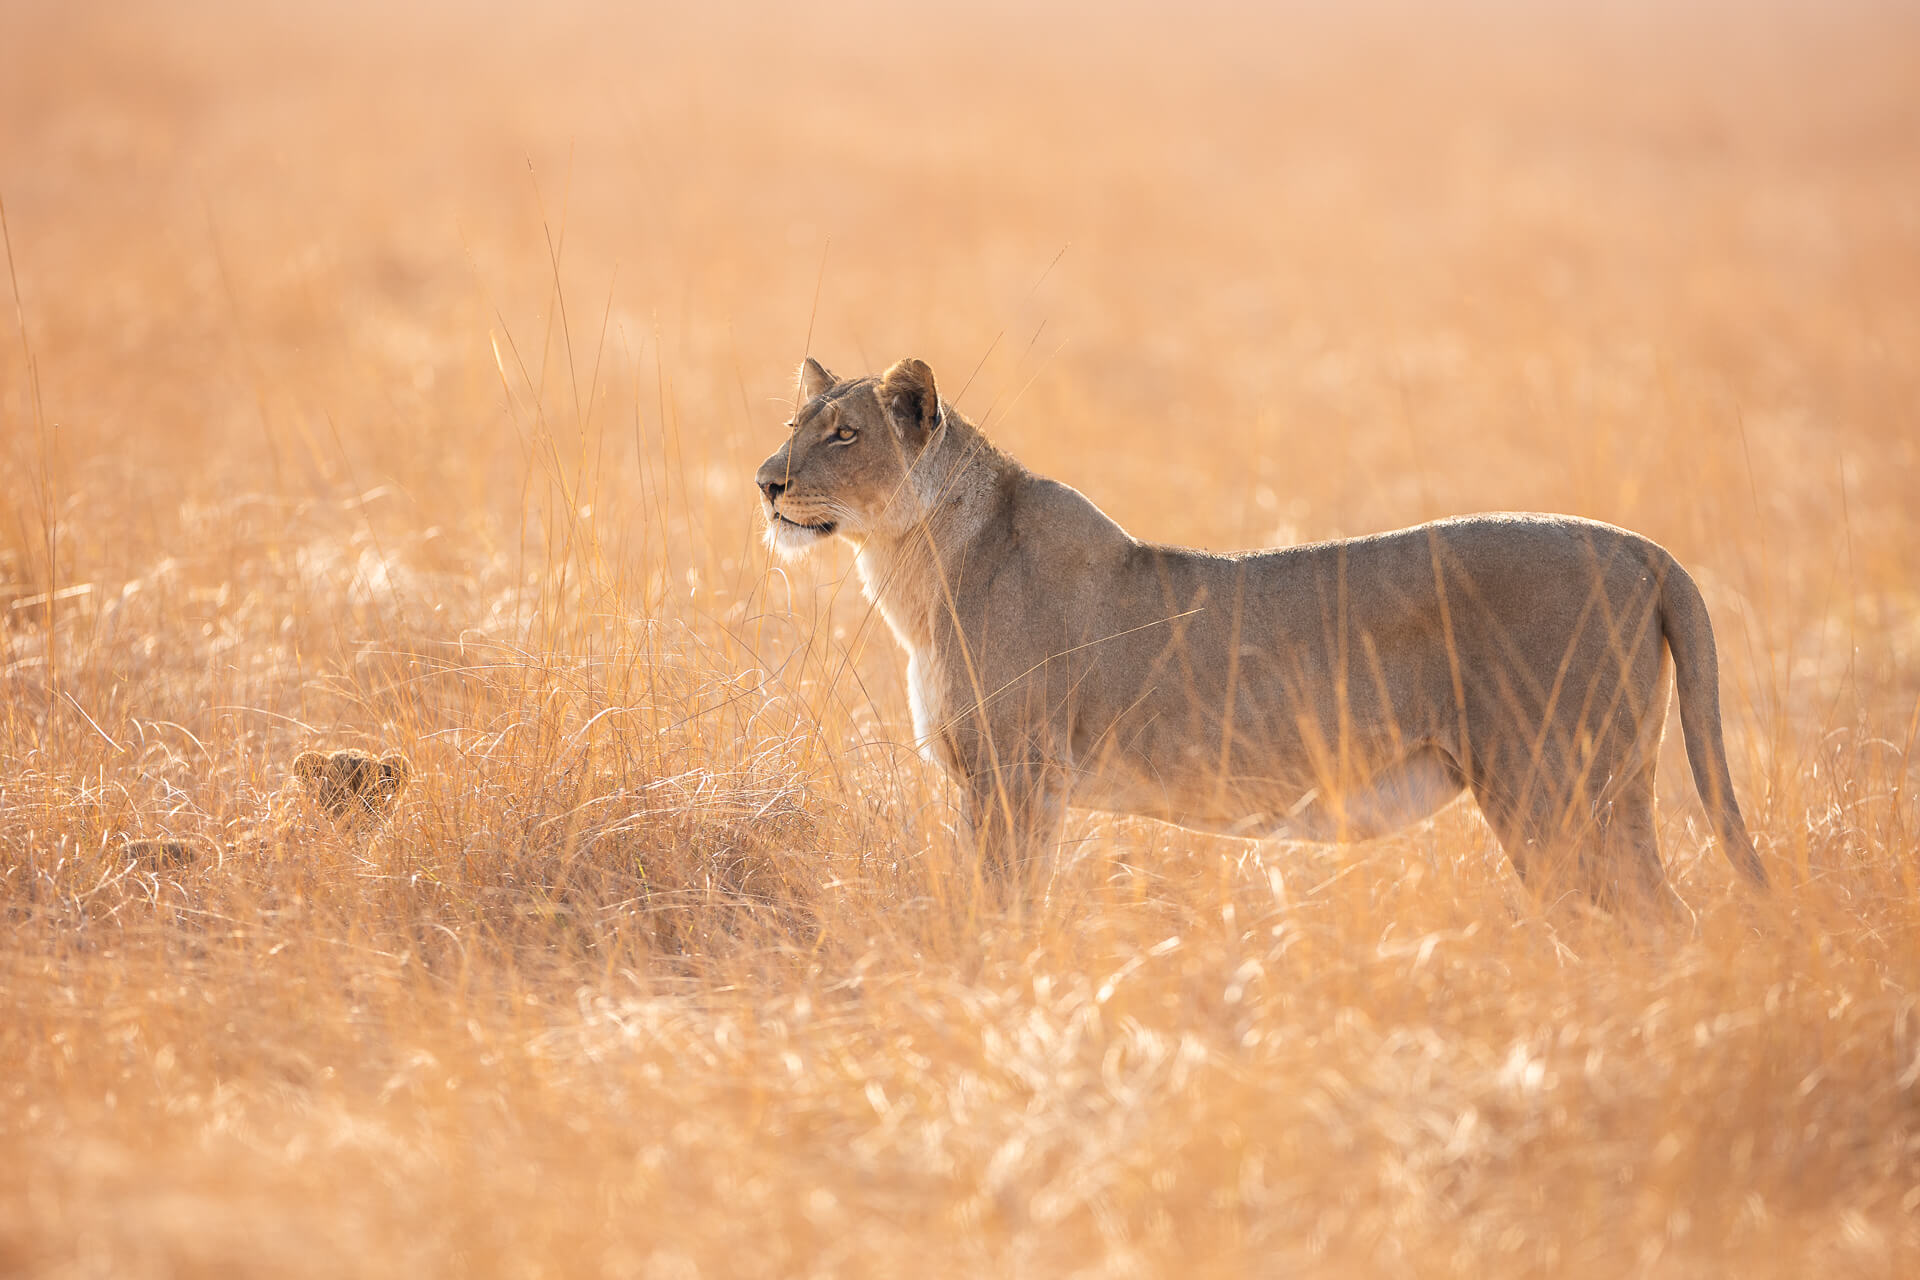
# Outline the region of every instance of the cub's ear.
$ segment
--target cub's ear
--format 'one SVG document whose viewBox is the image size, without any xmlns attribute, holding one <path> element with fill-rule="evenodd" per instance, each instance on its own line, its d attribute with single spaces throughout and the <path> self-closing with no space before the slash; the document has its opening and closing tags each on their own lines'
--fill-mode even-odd
<svg viewBox="0 0 1920 1280">
<path fill-rule="evenodd" d="M 823 365 L 810 356 L 804 360 L 799 372 L 799 386 L 802 404 L 828 392 L 839 381 Z"/>
<path fill-rule="evenodd" d="M 941 409 L 932 369 L 924 362 L 916 358 L 906 358 L 891 366 L 881 377 L 877 392 L 881 406 L 907 443 L 917 448 L 930 441 L 941 425 Z"/>
<path fill-rule="evenodd" d="M 319 751 L 308 750 L 300 753 L 293 762 L 292 769 L 294 776 L 304 782 L 310 782 L 321 777 L 326 772 L 328 765 L 328 757 Z"/>
<path fill-rule="evenodd" d="M 380 761 L 380 771 L 382 783 L 394 793 L 405 787 L 413 775 L 413 767 L 407 757 L 397 752 L 392 752 L 383 756 Z"/>
</svg>

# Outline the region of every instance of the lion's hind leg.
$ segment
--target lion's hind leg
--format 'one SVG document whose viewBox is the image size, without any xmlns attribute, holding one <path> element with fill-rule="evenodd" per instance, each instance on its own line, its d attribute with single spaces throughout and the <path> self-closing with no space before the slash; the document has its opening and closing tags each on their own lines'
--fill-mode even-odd
<svg viewBox="0 0 1920 1280">
<path fill-rule="evenodd" d="M 1654 818 L 1654 763 L 1650 759 L 1607 781 L 1596 801 L 1575 786 L 1569 796 L 1540 785 L 1518 793 L 1491 777 L 1476 777 L 1471 785 L 1474 797 L 1521 880 L 1542 902 L 1582 899 L 1614 915 L 1686 917 L 1685 908 L 1669 886 L 1659 853 Z"/>
<path fill-rule="evenodd" d="M 1655 772 L 1651 760 L 1621 781 L 1595 813 L 1594 833 L 1587 843 L 1581 866 L 1588 896 L 1596 906 L 1631 919 L 1658 918 L 1690 928 L 1694 916 L 1670 884 L 1659 852 L 1654 810 Z"/>
</svg>

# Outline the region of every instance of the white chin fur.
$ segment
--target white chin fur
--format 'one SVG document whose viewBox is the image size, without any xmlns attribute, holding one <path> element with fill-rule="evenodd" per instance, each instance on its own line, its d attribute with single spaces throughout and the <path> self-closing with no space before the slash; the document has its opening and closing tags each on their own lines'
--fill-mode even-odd
<svg viewBox="0 0 1920 1280">
<path fill-rule="evenodd" d="M 768 546 L 777 555 L 790 559 L 802 557 L 833 535 L 783 521 L 773 521 L 768 524 L 765 535 Z"/>
</svg>

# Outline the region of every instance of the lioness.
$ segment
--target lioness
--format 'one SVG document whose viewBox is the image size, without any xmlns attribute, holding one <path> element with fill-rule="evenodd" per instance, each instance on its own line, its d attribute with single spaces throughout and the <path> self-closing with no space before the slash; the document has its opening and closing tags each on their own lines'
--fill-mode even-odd
<svg viewBox="0 0 1920 1280">
<path fill-rule="evenodd" d="M 1661 546 L 1607 524 L 1557 515 L 1478 514 L 1367 537 L 1226 556 L 1138 541 L 1075 489 L 1027 471 L 939 396 L 929 365 L 906 358 L 876 377 L 842 380 L 807 358 L 789 438 L 757 471 L 771 547 L 791 557 L 837 535 L 854 545 L 863 586 L 907 653 L 909 696 L 918 744 L 959 783 L 965 821 L 988 865 L 1011 871 L 1054 844 L 1069 804 L 1238 836 L 1326 841 L 1371 839 L 1426 817 L 1470 789 L 1522 880 L 1553 894 L 1572 889 L 1611 909 L 1630 896 L 1667 896 L 1653 816 L 1655 761 L 1666 710 L 1666 650 L 1673 656 L 1684 737 L 1696 785 L 1729 861 L 1757 886 L 1766 880 L 1736 803 L 1722 740 L 1712 625 L 1694 581 Z"/>
</svg>

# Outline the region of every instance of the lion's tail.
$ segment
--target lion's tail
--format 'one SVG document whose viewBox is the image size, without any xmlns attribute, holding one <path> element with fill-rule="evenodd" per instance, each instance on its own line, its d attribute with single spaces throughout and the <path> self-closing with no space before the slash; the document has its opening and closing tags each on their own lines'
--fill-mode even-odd
<svg viewBox="0 0 1920 1280">
<path fill-rule="evenodd" d="M 1686 751 L 1697 790 L 1728 861 L 1752 883 L 1764 889 L 1768 880 L 1745 825 L 1734 792 L 1723 737 L 1719 701 L 1717 655 L 1710 618 L 1697 585 L 1677 561 L 1662 553 L 1665 562 L 1661 580 L 1660 607 L 1663 631 L 1674 662 L 1679 709 Z"/>
</svg>

